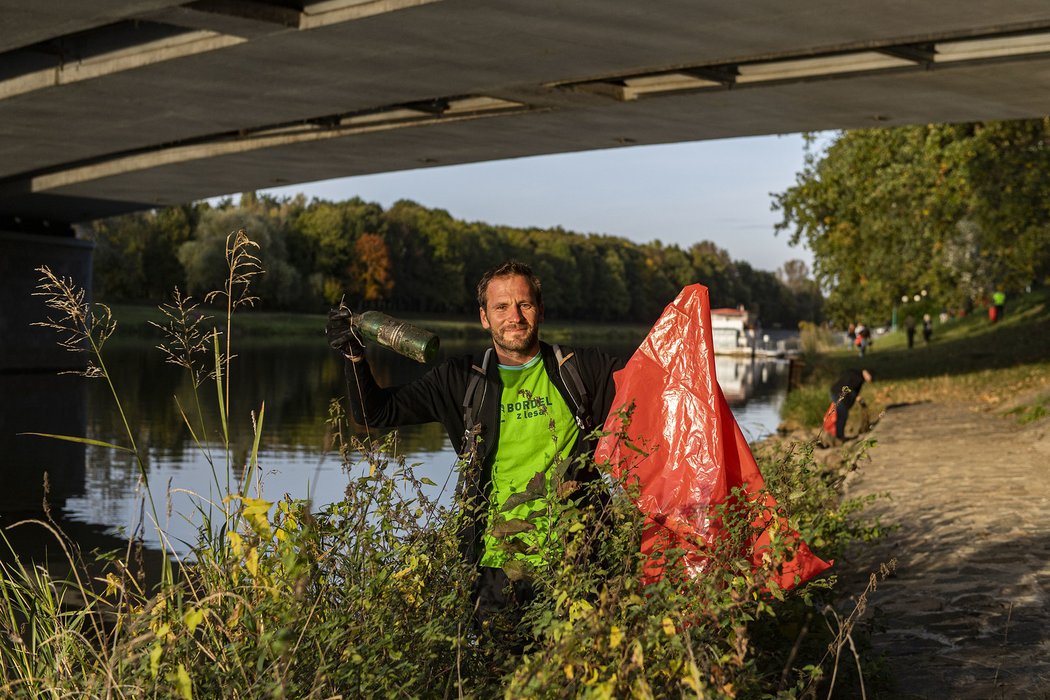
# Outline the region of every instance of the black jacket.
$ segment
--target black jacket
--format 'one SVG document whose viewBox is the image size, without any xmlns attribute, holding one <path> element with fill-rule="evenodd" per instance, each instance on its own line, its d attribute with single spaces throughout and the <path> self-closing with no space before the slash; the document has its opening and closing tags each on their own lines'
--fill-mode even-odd
<svg viewBox="0 0 1050 700">
<path fill-rule="evenodd" d="M 465 432 L 463 403 L 474 366 L 481 367 L 483 353 L 449 358 L 417 380 L 404 385 L 384 388 L 378 386 L 366 362 L 346 362 L 347 391 L 352 413 L 356 421 L 371 428 L 390 428 L 406 425 L 436 422 L 442 423 L 454 448 L 462 453 Z M 491 467 L 499 437 L 499 404 L 503 387 L 494 357 L 487 370 L 483 401 L 477 414 L 480 430 L 477 456 L 473 463 L 462 468 L 457 492 L 465 504 L 474 504 L 474 514 L 461 533 L 463 553 L 470 561 L 477 561 L 480 539 L 487 510 L 485 500 L 491 477 Z M 623 361 L 592 348 L 573 349 L 562 346 L 563 355 L 576 354 L 569 362 L 575 362 L 590 399 L 590 415 L 599 428 L 608 415 L 615 392 L 612 374 L 623 366 Z M 553 347 L 541 341 L 540 350 L 548 376 L 570 408 L 574 410 L 574 401 L 561 377 Z M 574 450 L 574 456 L 594 450 L 594 444 L 581 436 Z M 575 474 L 576 479 L 593 478 L 594 474 Z"/>
</svg>

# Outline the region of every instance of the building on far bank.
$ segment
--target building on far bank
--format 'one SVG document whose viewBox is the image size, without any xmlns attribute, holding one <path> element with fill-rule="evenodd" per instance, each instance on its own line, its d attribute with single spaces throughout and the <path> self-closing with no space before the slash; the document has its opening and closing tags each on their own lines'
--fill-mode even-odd
<svg viewBox="0 0 1050 700">
<path fill-rule="evenodd" d="M 750 353 L 755 345 L 755 330 L 750 313 L 742 308 L 720 308 L 711 310 L 712 330 L 714 348 L 715 354 L 743 354 Z"/>
</svg>

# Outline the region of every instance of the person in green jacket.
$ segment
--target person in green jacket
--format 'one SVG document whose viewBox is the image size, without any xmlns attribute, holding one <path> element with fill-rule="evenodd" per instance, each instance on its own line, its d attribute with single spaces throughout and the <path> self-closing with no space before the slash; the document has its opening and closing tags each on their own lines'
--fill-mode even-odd
<svg viewBox="0 0 1050 700">
<path fill-rule="evenodd" d="M 1006 296 L 1002 290 L 998 290 L 993 293 L 992 297 L 993 305 L 995 309 L 995 320 L 996 322 L 1002 319 L 1004 313 L 1004 309 Z"/>
</svg>

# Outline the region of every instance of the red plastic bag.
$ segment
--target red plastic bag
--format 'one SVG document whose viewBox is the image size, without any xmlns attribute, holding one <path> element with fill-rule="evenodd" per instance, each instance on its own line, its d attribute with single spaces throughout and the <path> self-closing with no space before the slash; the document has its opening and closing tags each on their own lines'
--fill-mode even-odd
<svg viewBox="0 0 1050 700">
<path fill-rule="evenodd" d="M 837 423 L 837 414 L 835 402 L 832 402 L 826 412 L 823 418 L 823 430 L 827 433 L 833 436 L 836 435 Z"/>
<path fill-rule="evenodd" d="M 699 284 L 686 287 L 664 312 L 625 368 L 615 375 L 617 391 L 605 430 L 609 434 L 601 439 L 596 452 L 599 462 L 608 462 L 614 476 L 637 480 L 641 490 L 636 504 L 645 515 L 642 550 L 648 557 L 646 577 L 657 581 L 663 574 L 662 552 L 671 546 L 687 551 L 686 563 L 693 576 L 702 572 L 706 562 L 696 543 L 712 543 L 723 534 L 712 506 L 728 502 L 733 488 L 743 486 L 747 494 L 756 497 L 764 482 L 749 447 L 716 381 L 708 290 Z M 753 522 L 759 533 L 750 544 L 749 558 L 757 567 L 768 550 L 770 530 L 776 529 L 792 543 L 793 556 L 781 566 L 776 582 L 787 589 L 826 570 L 830 565 L 814 555 L 782 519 L 772 515 L 776 504 L 770 496 L 762 497 L 763 513 Z M 626 430 L 620 408 L 633 406 Z M 626 432 L 626 442 L 619 440 L 620 431 Z M 641 453 L 627 443 L 642 447 Z"/>
</svg>

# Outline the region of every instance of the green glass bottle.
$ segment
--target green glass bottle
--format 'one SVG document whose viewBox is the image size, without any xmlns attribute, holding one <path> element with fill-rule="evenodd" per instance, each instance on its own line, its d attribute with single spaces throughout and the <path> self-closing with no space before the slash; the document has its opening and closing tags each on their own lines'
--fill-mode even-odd
<svg viewBox="0 0 1050 700">
<path fill-rule="evenodd" d="M 437 354 L 439 346 L 439 337 L 433 333 L 378 311 L 367 311 L 353 316 L 356 328 L 361 335 L 402 355 L 421 363 L 429 363 Z"/>
</svg>

